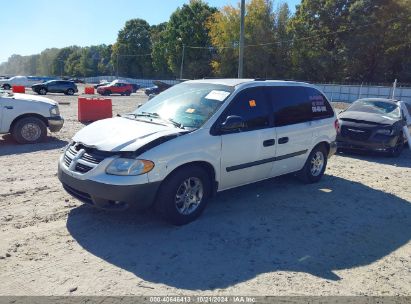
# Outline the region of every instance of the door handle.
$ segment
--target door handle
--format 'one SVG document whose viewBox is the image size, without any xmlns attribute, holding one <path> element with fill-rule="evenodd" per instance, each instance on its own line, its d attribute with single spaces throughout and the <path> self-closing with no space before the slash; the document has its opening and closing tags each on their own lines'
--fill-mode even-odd
<svg viewBox="0 0 411 304">
<path fill-rule="evenodd" d="M 275 145 L 275 139 L 271 139 L 263 141 L 263 146 L 266 147 Z"/>
<path fill-rule="evenodd" d="M 5 109 L 9 109 L 10 110 L 14 108 L 13 106 L 4 106 Z"/>
<path fill-rule="evenodd" d="M 279 139 L 278 142 L 280 144 L 284 144 L 288 142 L 289 140 L 289 138 L 287 137 L 283 137 Z"/>
</svg>

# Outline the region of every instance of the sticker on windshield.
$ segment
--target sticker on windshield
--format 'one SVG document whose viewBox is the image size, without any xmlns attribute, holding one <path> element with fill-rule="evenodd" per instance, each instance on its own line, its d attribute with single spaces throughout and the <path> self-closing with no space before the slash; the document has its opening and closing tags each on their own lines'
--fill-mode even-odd
<svg viewBox="0 0 411 304">
<path fill-rule="evenodd" d="M 207 96 L 204 97 L 207 99 L 215 100 L 219 101 L 223 101 L 229 94 L 230 96 L 230 92 L 216 90 L 212 90 Z"/>
<path fill-rule="evenodd" d="M 194 113 L 195 111 L 196 110 L 192 108 L 188 108 L 188 110 L 187 108 L 185 112 L 188 113 Z"/>
<path fill-rule="evenodd" d="M 256 101 L 254 100 L 249 100 L 249 106 L 252 107 L 256 107 Z"/>
</svg>

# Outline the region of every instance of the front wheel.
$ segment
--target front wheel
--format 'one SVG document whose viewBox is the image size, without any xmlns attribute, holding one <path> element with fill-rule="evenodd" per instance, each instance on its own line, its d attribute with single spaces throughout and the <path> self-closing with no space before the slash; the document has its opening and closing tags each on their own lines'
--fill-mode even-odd
<svg viewBox="0 0 411 304">
<path fill-rule="evenodd" d="M 45 88 L 41 88 L 38 90 L 38 94 L 41 95 L 46 95 L 47 94 L 47 90 Z"/>
<path fill-rule="evenodd" d="M 4 84 L 3 87 L 5 90 L 10 90 L 11 88 L 12 87 L 8 84 Z"/>
<path fill-rule="evenodd" d="M 301 180 L 306 183 L 314 183 L 319 181 L 322 177 L 325 171 L 327 163 L 327 151 L 323 145 L 315 146 L 311 152 L 302 170 L 298 174 Z"/>
<path fill-rule="evenodd" d="M 32 144 L 44 141 L 47 135 L 47 127 L 44 122 L 40 119 L 36 117 L 27 117 L 19 120 L 14 124 L 12 131 L 12 135 L 16 142 L 23 144 Z"/>
<path fill-rule="evenodd" d="M 190 223 L 199 217 L 205 208 L 211 192 L 211 184 L 209 175 L 203 168 L 196 166 L 190 166 L 179 169 L 166 179 L 160 189 L 157 199 L 156 206 L 165 219 L 175 225 L 182 225 Z"/>
<path fill-rule="evenodd" d="M 130 96 L 131 94 L 131 92 L 130 91 L 126 91 L 125 94 L 126 96 Z"/>
<path fill-rule="evenodd" d="M 74 94 L 74 90 L 73 89 L 69 89 L 66 91 L 67 95 L 73 95 Z"/>
</svg>

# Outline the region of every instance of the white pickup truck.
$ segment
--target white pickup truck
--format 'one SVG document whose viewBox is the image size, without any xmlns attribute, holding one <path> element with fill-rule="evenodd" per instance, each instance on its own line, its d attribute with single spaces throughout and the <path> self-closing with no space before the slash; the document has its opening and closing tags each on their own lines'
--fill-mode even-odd
<svg viewBox="0 0 411 304">
<path fill-rule="evenodd" d="M 31 143 L 37 143 L 43 141 L 47 135 L 47 128 L 52 132 L 58 132 L 63 126 L 64 120 L 60 115 L 58 103 L 48 98 L 38 96 L 5 92 L 0 89 L 0 134 L 10 133 L 17 142 L 26 144 Z"/>
</svg>

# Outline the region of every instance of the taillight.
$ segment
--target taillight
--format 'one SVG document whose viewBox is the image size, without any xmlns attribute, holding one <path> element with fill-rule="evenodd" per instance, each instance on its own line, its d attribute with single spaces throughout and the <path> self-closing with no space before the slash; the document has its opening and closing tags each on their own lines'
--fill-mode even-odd
<svg viewBox="0 0 411 304">
<path fill-rule="evenodd" d="M 337 133 L 340 133 L 340 124 L 338 119 L 336 119 L 334 123 L 334 126 Z"/>
</svg>

